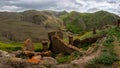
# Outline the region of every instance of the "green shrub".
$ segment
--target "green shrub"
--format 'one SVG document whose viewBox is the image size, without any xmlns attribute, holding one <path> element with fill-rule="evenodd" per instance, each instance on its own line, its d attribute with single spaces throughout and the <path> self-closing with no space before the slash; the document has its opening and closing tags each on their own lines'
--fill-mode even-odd
<svg viewBox="0 0 120 68">
<path fill-rule="evenodd" d="M 115 54 L 111 52 L 104 52 L 104 53 L 99 56 L 100 57 L 95 58 L 88 63 L 90 65 L 94 67 L 94 68 L 98 68 L 97 67 L 98 64 L 109 65 L 114 64 L 112 63 L 119 60 L 119 59 L 116 54 Z"/>
<path fill-rule="evenodd" d="M 100 64 L 109 65 L 110 65 L 114 62 L 118 60 L 118 57 L 114 54 L 107 52 L 104 53 L 100 56 L 94 60 L 96 62 Z"/>
<path fill-rule="evenodd" d="M 111 44 L 114 40 L 112 36 L 110 36 L 107 38 L 108 39 L 104 41 L 103 44 L 103 45 L 108 46 L 112 45 Z"/>
<path fill-rule="evenodd" d="M 82 56 L 82 54 L 78 52 L 74 52 L 70 55 L 63 55 L 56 58 L 59 63 L 68 63 L 75 59 L 80 58 L 78 57 Z"/>
<path fill-rule="evenodd" d="M 59 63 L 65 63 L 70 61 L 70 56 L 63 56 L 56 58 Z"/>
</svg>

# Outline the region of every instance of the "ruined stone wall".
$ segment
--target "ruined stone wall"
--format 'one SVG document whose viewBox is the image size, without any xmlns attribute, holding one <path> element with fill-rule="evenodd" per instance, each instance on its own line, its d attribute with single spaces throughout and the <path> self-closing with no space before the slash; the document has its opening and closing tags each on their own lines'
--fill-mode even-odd
<svg viewBox="0 0 120 68">
<path fill-rule="evenodd" d="M 53 51 L 55 53 L 69 53 L 69 54 L 73 52 L 73 50 L 66 46 L 68 45 L 61 40 L 60 39 L 58 36 L 53 36 L 52 39 Z"/>
<path fill-rule="evenodd" d="M 49 49 L 50 50 L 53 52 L 53 47 L 52 42 L 52 38 L 56 33 L 58 37 L 59 36 L 60 39 L 63 39 L 63 33 L 60 31 L 55 31 L 57 32 L 52 32 L 48 33 L 48 37 L 50 42 Z"/>
<path fill-rule="evenodd" d="M 99 39 L 105 36 L 106 35 L 102 35 L 100 36 L 92 37 L 84 39 L 85 40 L 76 39 L 73 41 L 73 45 L 77 47 L 80 45 L 87 43 L 90 44 L 95 42 Z"/>
<path fill-rule="evenodd" d="M 79 51 L 80 53 L 80 49 L 72 45 L 70 45 L 66 43 L 61 39 L 57 36 L 56 35 L 52 37 L 52 38 L 53 52 L 56 53 L 65 53 L 70 54 L 74 51 Z"/>
<path fill-rule="evenodd" d="M 23 47 L 23 51 L 34 51 L 34 46 L 31 39 L 27 39 L 24 43 Z"/>
</svg>

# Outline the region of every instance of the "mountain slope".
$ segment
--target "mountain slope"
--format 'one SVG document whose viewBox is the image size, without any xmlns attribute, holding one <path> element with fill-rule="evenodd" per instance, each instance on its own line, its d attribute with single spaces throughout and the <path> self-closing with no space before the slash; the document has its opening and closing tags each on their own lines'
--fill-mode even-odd
<svg viewBox="0 0 120 68">
<path fill-rule="evenodd" d="M 16 13 L 18 12 L 0 12 L 0 40 L 5 41 L 10 41 L 8 40 L 17 41 L 22 41 L 28 38 L 32 38 L 34 40 L 32 41 L 37 41 L 37 42 L 42 40 L 43 39 L 47 39 L 47 33 L 50 31 L 59 30 L 59 29 L 64 27 L 63 22 L 62 20 L 58 18 L 53 15 L 50 15 L 40 11 L 30 10 L 22 12 Z"/>
<path fill-rule="evenodd" d="M 85 31 L 91 30 L 93 28 L 100 28 L 105 25 L 108 24 L 115 24 L 117 20 L 117 18 L 120 18 L 116 15 L 105 11 L 100 11 L 93 13 L 81 13 L 74 11 L 72 12 L 68 13 L 70 14 L 61 15 L 60 18 L 64 21 L 64 25 L 65 24 L 67 29 L 72 32 L 75 33 L 79 33 Z"/>
<path fill-rule="evenodd" d="M 48 10 L 41 11 L 31 10 L 27 10 L 29 11 L 19 12 L 0 12 L 0 41 L 23 41 L 28 38 L 32 38 L 34 42 L 35 41 L 38 42 L 44 39 L 46 39 L 48 38 L 47 33 L 51 31 L 59 30 L 60 29 L 64 29 L 64 27 L 68 28 L 66 29 L 74 33 L 79 33 L 91 30 L 94 28 L 102 28 L 104 25 L 109 24 L 115 24 L 115 23 L 119 17 L 117 15 L 104 11 L 100 11 L 93 13 L 82 13 L 74 11 L 73 11 L 69 13 L 65 11 L 59 12 Z"/>
</svg>

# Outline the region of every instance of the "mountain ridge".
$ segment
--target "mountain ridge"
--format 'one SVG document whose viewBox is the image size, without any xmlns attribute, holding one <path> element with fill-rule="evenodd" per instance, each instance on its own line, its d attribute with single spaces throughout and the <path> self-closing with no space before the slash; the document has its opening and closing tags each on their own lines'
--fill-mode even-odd
<svg viewBox="0 0 120 68">
<path fill-rule="evenodd" d="M 45 11 L 30 10 L 26 10 L 28 11 L 20 12 L 0 12 L 0 28 L 1 26 L 0 33 L 0 40 L 3 41 L 23 41 L 28 38 L 32 38 L 34 42 L 40 42 L 42 40 L 47 40 L 47 33 L 53 31 L 55 31 L 61 29 L 65 29 L 65 26 L 67 30 L 74 33 L 80 33 L 82 32 L 91 30 L 94 26 L 95 28 L 97 27 L 101 28 L 103 26 L 107 24 L 112 24 L 112 26 L 114 21 L 115 23 L 117 19 L 120 18 L 120 17 L 112 13 L 111 13 L 104 11 L 100 11 L 93 13 L 82 13 L 74 11 L 73 11 L 69 13 L 65 11 L 60 12 L 52 11 L 48 10 L 50 11 L 44 10 Z"/>
</svg>

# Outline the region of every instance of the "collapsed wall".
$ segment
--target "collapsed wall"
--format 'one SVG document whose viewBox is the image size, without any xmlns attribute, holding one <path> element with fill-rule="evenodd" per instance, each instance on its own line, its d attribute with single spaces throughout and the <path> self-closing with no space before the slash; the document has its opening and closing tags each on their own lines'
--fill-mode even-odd
<svg viewBox="0 0 120 68">
<path fill-rule="evenodd" d="M 99 39 L 103 38 L 105 35 L 106 34 L 94 37 L 87 38 L 82 40 L 78 39 L 76 39 L 73 41 L 73 45 L 77 47 L 86 43 L 89 44 L 94 43 Z"/>
<path fill-rule="evenodd" d="M 49 48 L 53 53 L 57 53 L 58 54 L 58 53 L 67 53 L 67 54 L 71 54 L 73 51 L 79 51 L 80 52 L 80 49 L 70 44 L 68 44 L 64 42 L 61 37 L 62 34 L 60 34 L 61 32 L 51 32 L 51 33 L 49 33 L 49 37 L 50 37 L 50 46 L 49 46 L 50 48 Z M 51 34 L 51 35 L 50 34 Z"/>
</svg>

